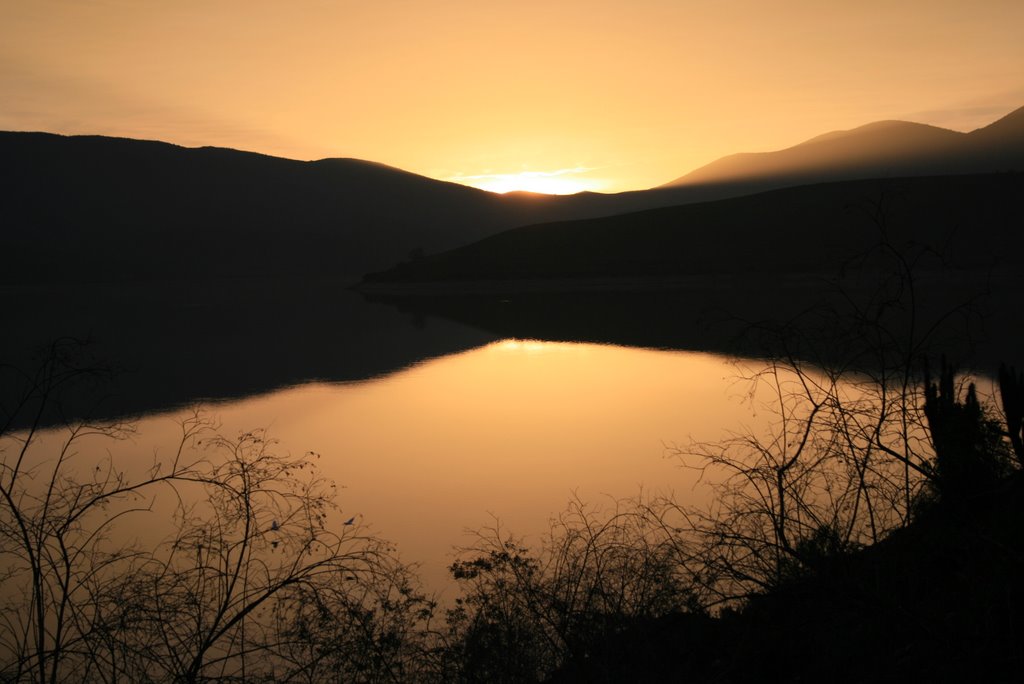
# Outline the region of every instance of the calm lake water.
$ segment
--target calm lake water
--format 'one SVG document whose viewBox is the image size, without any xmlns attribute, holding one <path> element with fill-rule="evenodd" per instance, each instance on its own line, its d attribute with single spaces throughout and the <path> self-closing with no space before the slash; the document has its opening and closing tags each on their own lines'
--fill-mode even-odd
<svg viewBox="0 0 1024 684">
<path fill-rule="evenodd" d="M 404 561 L 421 563 L 421 576 L 427 588 L 445 590 L 453 548 L 473 541 L 467 530 L 501 521 L 503 527 L 535 541 L 573 494 L 592 503 L 649 492 L 675 491 L 680 499 L 699 503 L 706 496 L 692 474 L 666 455 L 666 445 L 721 437 L 724 429 L 750 420 L 751 413 L 735 384 L 736 368 L 723 357 L 702 353 L 659 351 L 604 345 L 509 339 L 428 361 L 372 380 L 342 383 L 309 383 L 250 398 L 209 405 L 204 410 L 221 424 L 220 432 L 228 438 L 253 428 L 266 428 L 284 452 L 319 452 L 322 472 L 339 484 L 343 517 L 356 516 L 373 531 L 395 543 Z M 188 411 L 171 411 L 139 419 L 136 436 L 127 442 L 95 445 L 112 451 L 116 458 L 159 458 L 173 451 Z"/>
<path fill-rule="evenodd" d="M 421 564 L 421 576 L 428 589 L 451 593 L 447 571 L 455 547 L 472 543 L 470 531 L 500 520 L 502 527 L 534 542 L 573 495 L 595 504 L 640 493 L 673 493 L 680 502 L 702 504 L 709 495 L 694 473 L 666 454 L 670 445 L 717 440 L 758 420 L 738 378 L 748 373 L 723 354 L 509 338 L 468 325 L 371 304 L 334 283 L 234 283 L 213 293 L 179 284 L 129 290 L 112 287 L 22 299 L 24 325 L 5 344 L 69 334 L 92 337 L 98 357 L 113 359 L 123 370 L 104 408 L 108 415 L 137 415 L 137 435 L 128 442 L 94 445 L 119 457 L 152 459 L 173 450 L 188 410 L 175 407 L 199 402 L 226 438 L 264 427 L 284 452 L 319 452 L 322 472 L 339 484 L 343 516 L 355 516 L 375 533 L 395 543 L 403 560 Z M 50 434 L 40 448 L 60 438 Z"/>
</svg>

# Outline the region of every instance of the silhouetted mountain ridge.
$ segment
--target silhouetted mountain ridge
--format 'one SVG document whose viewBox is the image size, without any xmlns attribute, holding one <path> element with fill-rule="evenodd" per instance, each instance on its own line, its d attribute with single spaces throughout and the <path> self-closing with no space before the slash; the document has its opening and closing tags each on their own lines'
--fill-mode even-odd
<svg viewBox="0 0 1024 684">
<path fill-rule="evenodd" d="M 1 279 L 10 282 L 91 281 L 277 275 L 357 275 L 407 257 L 412 251 L 428 253 L 470 242 L 507 228 L 541 220 L 600 215 L 633 208 L 672 204 L 671 193 L 564 197 L 518 194 L 506 196 L 416 175 L 378 163 L 344 158 L 304 162 L 221 148 L 186 148 L 161 142 L 102 137 L 0 132 L 0 155 L 5 181 L 0 187 L 0 239 L 4 248 Z"/>
<path fill-rule="evenodd" d="M 829 133 L 781 152 L 733 155 L 693 172 L 667 187 L 615 194 L 585 193 L 559 197 L 520 192 L 501 195 L 420 176 L 374 162 L 343 158 L 304 162 L 221 148 L 186 148 L 160 142 L 96 136 L 61 136 L 44 133 L 0 133 L 0 248 L 0 282 L 125 281 L 144 279 L 286 276 L 357 276 L 405 260 L 465 245 L 516 226 L 600 217 L 748 195 L 769 189 L 847 179 L 1024 170 L 1024 108 L 969 135 L 906 122 L 877 122 L 850 131 Z"/>
</svg>

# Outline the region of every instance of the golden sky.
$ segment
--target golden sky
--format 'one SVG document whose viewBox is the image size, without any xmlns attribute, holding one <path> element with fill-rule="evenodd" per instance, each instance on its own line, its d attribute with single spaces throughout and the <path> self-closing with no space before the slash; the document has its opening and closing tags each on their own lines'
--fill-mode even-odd
<svg viewBox="0 0 1024 684">
<path fill-rule="evenodd" d="M 824 132 L 897 117 L 968 131 L 1024 105 L 1024 3 L 1020 0 L 775 0 L 493 1 L 473 0 L 0 0 L 0 129 L 112 135 L 162 140 L 190 146 L 217 145 L 300 159 L 356 156 L 428 176 L 501 190 L 527 186 L 558 191 L 639 189 L 661 184 L 728 153 L 783 148 Z"/>
</svg>

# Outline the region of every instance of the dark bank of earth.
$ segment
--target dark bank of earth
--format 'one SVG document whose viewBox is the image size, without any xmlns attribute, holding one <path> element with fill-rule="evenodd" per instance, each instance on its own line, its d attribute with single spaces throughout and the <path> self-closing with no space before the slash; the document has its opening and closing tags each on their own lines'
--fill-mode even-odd
<svg viewBox="0 0 1024 684">
<path fill-rule="evenodd" d="M 984 345 L 971 353 L 985 367 L 1017 355 L 1016 341 L 1024 331 L 1018 304 L 1024 281 L 1015 257 L 1024 249 L 1024 173 L 1006 173 L 842 182 L 780 190 L 734 199 L 680 206 L 590 220 L 536 225 L 514 229 L 457 249 L 408 262 L 366 277 L 358 288 L 365 296 L 423 315 L 437 315 L 469 324 L 502 336 L 600 342 L 662 348 L 707 349 L 758 355 L 759 349 L 735 338 L 752 323 L 765 320 L 789 320 L 814 307 L 834 305 L 849 295 L 870 295 L 892 271 L 891 253 L 879 259 L 881 244 L 912 260 L 919 313 L 939 316 L 968 301 L 986 328 L 971 339 Z"/>
<path fill-rule="evenodd" d="M 887 682 L 891 681 L 992 682 L 1024 681 L 1024 524 L 1024 476 L 1017 472 L 990 495 L 957 507 L 936 509 L 871 548 L 824 560 L 813 572 L 790 580 L 772 592 L 753 598 L 743 610 L 717 618 L 695 615 L 676 615 L 631 626 L 608 637 L 587 661 L 568 663 L 551 681 L 823 682 Z"/>
</svg>

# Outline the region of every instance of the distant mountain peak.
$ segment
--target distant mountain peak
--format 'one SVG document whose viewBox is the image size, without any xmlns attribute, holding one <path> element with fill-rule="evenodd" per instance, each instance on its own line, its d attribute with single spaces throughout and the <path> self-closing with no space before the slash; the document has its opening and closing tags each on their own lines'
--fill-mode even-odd
<svg viewBox="0 0 1024 684">
<path fill-rule="evenodd" d="M 884 134 L 895 132 L 920 131 L 940 131 L 946 134 L 963 135 L 952 130 L 921 123 L 899 120 L 882 120 L 862 125 L 851 129 L 838 130 L 816 136 L 793 147 L 808 145 L 851 137 Z"/>
<path fill-rule="evenodd" d="M 927 124 L 898 120 L 886 120 L 869 123 L 852 129 L 825 133 L 788 148 L 772 152 L 733 154 L 701 167 L 661 187 L 705 186 L 744 183 L 752 191 L 809 183 L 882 177 L 938 175 L 1024 169 L 1024 108 L 1020 108 L 990 125 L 967 134 Z"/>
</svg>

